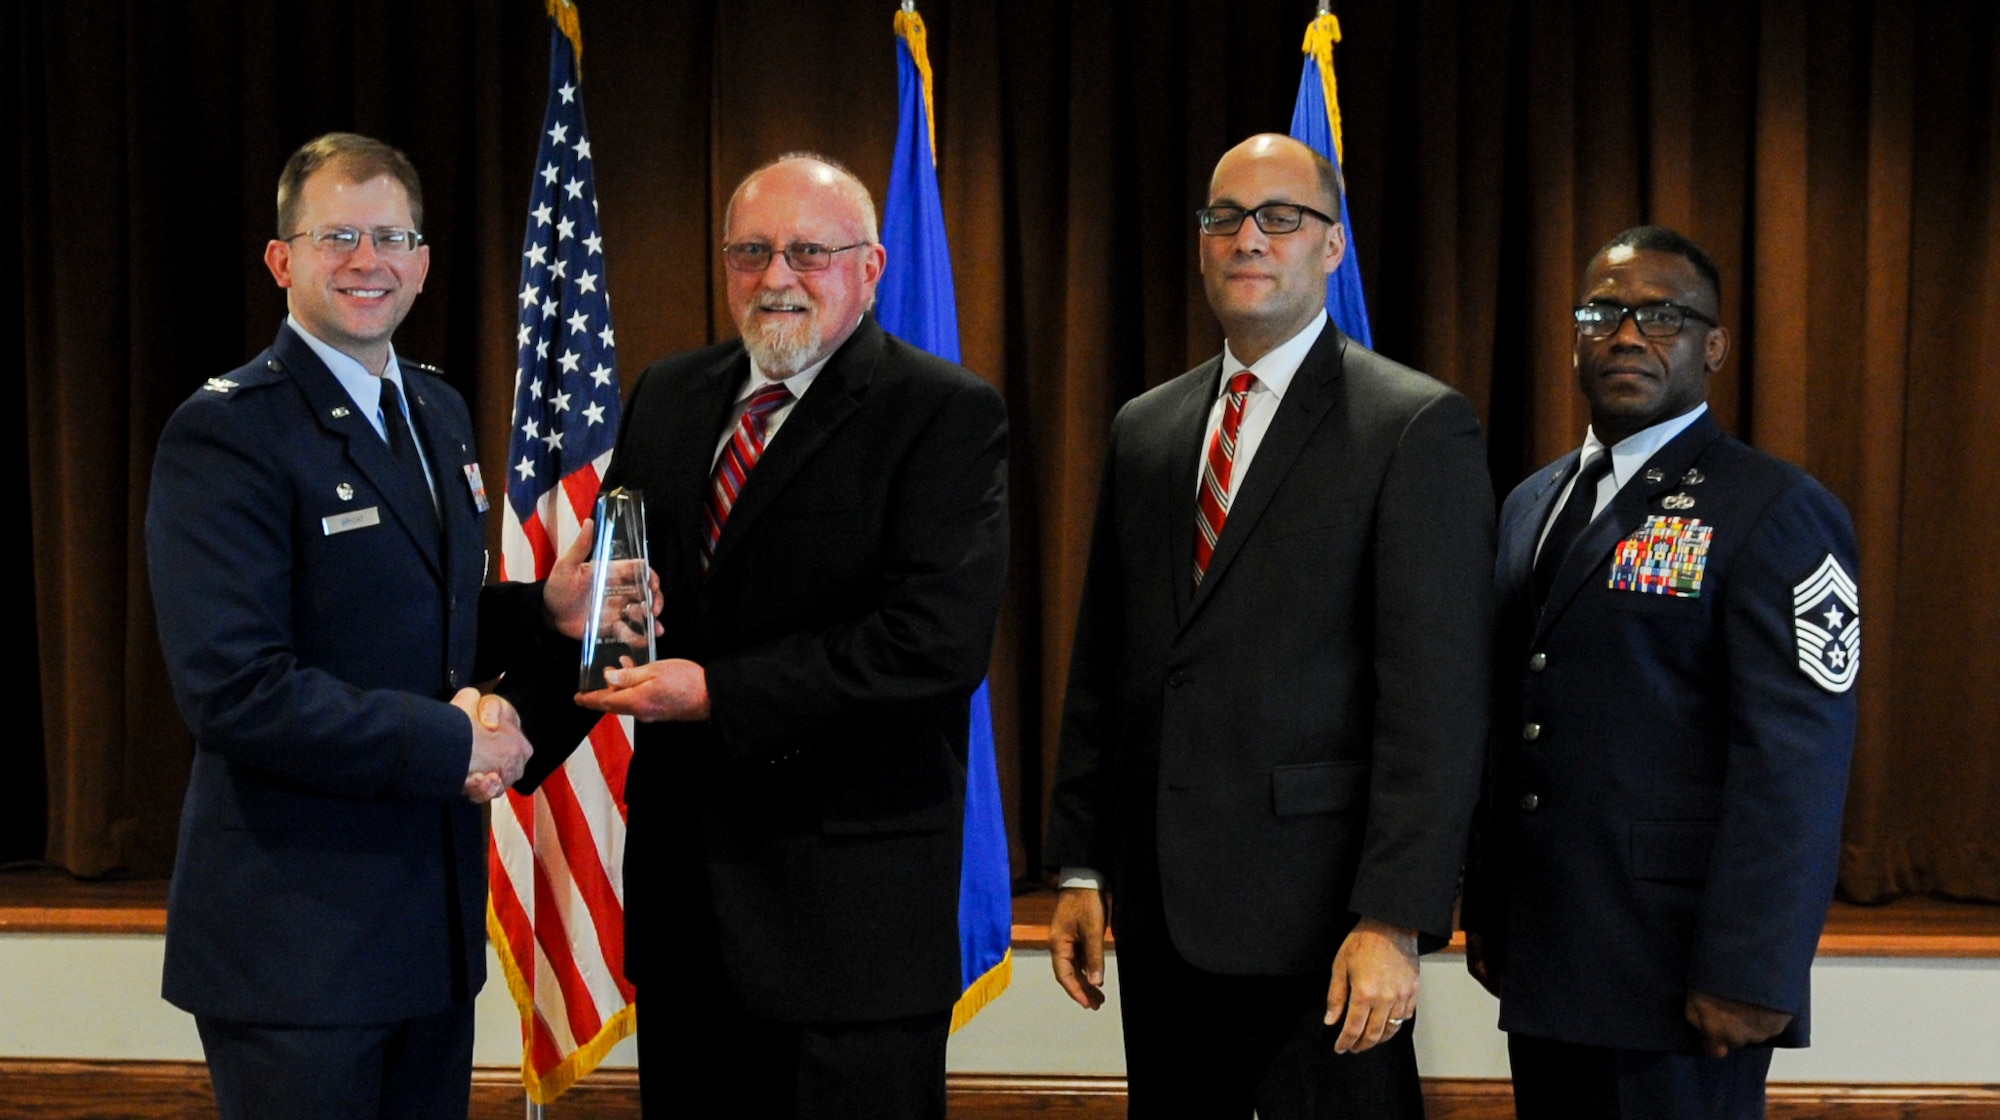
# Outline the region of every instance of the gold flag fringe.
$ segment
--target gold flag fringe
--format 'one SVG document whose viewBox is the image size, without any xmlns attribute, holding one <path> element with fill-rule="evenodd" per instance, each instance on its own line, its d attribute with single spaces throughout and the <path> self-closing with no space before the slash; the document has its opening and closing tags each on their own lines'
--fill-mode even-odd
<svg viewBox="0 0 2000 1120">
<path fill-rule="evenodd" d="M 1329 13 L 1322 13 L 1309 25 L 1302 48 L 1303 52 L 1311 56 L 1317 61 L 1328 111 L 1336 158 L 1344 164 L 1343 138 L 1333 60 L 1333 47 L 1342 39 L 1338 18 Z"/>
<path fill-rule="evenodd" d="M 580 16 L 573 0 L 546 0 L 547 13 L 569 40 L 572 45 L 577 64 L 578 80 L 581 81 L 581 57 L 583 52 L 580 27 Z"/>
<path fill-rule="evenodd" d="M 906 40 L 922 78 L 926 121 L 928 128 L 933 165 L 936 166 L 935 110 L 933 98 L 933 72 L 928 58 L 926 29 L 921 16 L 913 10 L 899 10 L 894 17 L 894 28 L 896 35 Z"/>
</svg>

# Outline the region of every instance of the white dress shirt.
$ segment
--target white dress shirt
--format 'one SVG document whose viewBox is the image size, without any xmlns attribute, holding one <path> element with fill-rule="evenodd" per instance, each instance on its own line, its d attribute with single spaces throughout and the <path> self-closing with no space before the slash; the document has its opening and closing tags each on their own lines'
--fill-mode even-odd
<svg viewBox="0 0 2000 1120">
<path fill-rule="evenodd" d="M 1705 401 L 1689 412 L 1641 430 L 1609 449 L 1612 459 L 1611 471 L 1600 481 L 1592 512 L 1592 519 L 1605 508 L 1616 494 L 1660 449 L 1708 410 Z M 1581 469 L 1571 473 L 1570 479 L 1551 506 L 1537 542 L 1536 559 L 1558 513 L 1566 503 Z M 1579 452 L 1578 465 L 1590 462 L 1606 452 L 1605 445 L 1591 427 Z"/>
<path fill-rule="evenodd" d="M 1232 504 L 1290 383 L 1327 324 L 1328 318 L 1324 310 L 1299 332 L 1248 367 L 1238 359 L 1225 340 L 1217 392 L 1200 445 L 1204 462 L 1226 412 L 1229 382 L 1238 373 L 1246 369 L 1254 375 L 1244 402 L 1226 495 Z M 1197 495 L 1202 483 L 1197 473 Z"/>
<path fill-rule="evenodd" d="M 747 407 L 749 398 L 768 384 L 784 384 L 789 390 L 789 397 L 765 415 L 765 444 L 767 449 L 780 428 L 819 374 L 831 359 L 830 355 L 783 380 L 773 379 L 763 372 L 753 356 L 750 360 L 750 377 L 735 399 L 730 415 L 717 440 L 711 460 L 711 471 L 734 434 Z"/>
<path fill-rule="evenodd" d="M 399 364 L 392 345 L 383 374 L 378 377 L 357 360 L 317 338 L 293 317 L 288 315 L 286 323 L 323 362 L 379 436 L 387 442 L 385 421 L 381 406 L 381 378 L 385 377 L 396 384 L 406 412 L 410 409 L 409 394 L 401 376 Z M 436 499 L 436 483 L 422 439 L 417 436 L 413 421 L 408 424 L 412 446 L 416 447 L 435 503 Z"/>
</svg>

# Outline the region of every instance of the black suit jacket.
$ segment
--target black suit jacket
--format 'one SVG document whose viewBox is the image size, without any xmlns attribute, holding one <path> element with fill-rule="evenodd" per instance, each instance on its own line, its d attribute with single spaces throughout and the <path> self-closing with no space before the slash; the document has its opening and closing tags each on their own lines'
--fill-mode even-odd
<svg viewBox="0 0 2000 1120">
<path fill-rule="evenodd" d="M 649 995 L 685 963 L 677 948 L 714 951 L 745 1008 L 762 1017 L 792 1022 L 870 1020 L 947 1010 L 959 995 L 957 912 L 969 698 L 986 671 L 1004 576 L 1007 535 L 1004 409 L 997 393 L 973 374 L 888 336 L 868 315 L 795 406 L 740 491 L 705 577 L 700 564 L 701 519 L 716 445 L 750 365 L 738 341 L 661 360 L 637 383 L 605 485 L 640 488 L 646 500 L 652 562 L 663 583 L 661 658 L 688 658 L 705 666 L 712 713 L 709 722 L 640 724 L 628 784 L 629 828 L 625 858 L 628 971 Z M 528 785 L 566 754 L 577 724 L 546 731 L 533 704 L 526 710 L 538 749 Z"/>
<path fill-rule="evenodd" d="M 1830 558 L 1850 577 L 1856 572 L 1853 530 L 1842 505 L 1804 471 L 1728 437 L 1706 413 L 1663 446 L 1577 539 L 1539 613 L 1532 602 L 1536 542 L 1578 458 L 1570 453 L 1522 483 L 1505 502 L 1496 579 L 1500 601 L 1495 721 L 1489 773 L 1464 903 L 1464 927 L 1483 935 L 1501 984 L 1503 1029 L 1572 1042 L 1655 1051 L 1693 1048 L 1683 1009 L 1689 988 L 1792 1013 L 1796 1019 L 1775 1043 L 1795 1047 L 1808 1041 L 1808 976 L 1837 870 L 1841 816 L 1855 725 L 1852 668 L 1859 666 L 1858 608 L 1815 577 Z M 1698 596 L 1613 588 L 1615 550 L 1653 518 L 1693 519 L 1710 531 Z M 1842 639 L 1814 645 L 1812 629 L 1838 601 Z"/>
<path fill-rule="evenodd" d="M 480 589 L 485 562 L 479 515 L 464 467 L 476 462 L 469 418 L 456 392 L 412 362 L 401 363 L 406 397 L 436 480 L 437 514 L 422 482 L 397 466 L 384 442 L 312 350 L 287 327 L 265 353 L 195 393 L 170 419 L 157 451 L 146 523 L 149 568 L 160 634 L 178 706 L 197 740 L 169 902 L 164 996 L 192 1013 L 260 1023 L 311 1025 L 374 1023 L 434 1013 L 474 993 L 484 979 L 485 829 L 481 811 L 462 797 L 472 740 L 466 716 L 443 703 L 458 688 L 499 672 L 508 636 L 526 634 L 540 607 L 531 587 Z"/>
<path fill-rule="evenodd" d="M 1198 593 L 1190 580 L 1199 462 L 1207 416 L 1218 392 L 1219 357 L 1129 402 L 1114 421 L 1072 660 L 1046 862 L 1093 866 L 1110 873 L 1121 936 L 1157 917 L 1186 961 L 1223 974 L 1323 974 L 1357 914 L 1448 936 L 1466 825 L 1475 795 L 1486 717 L 1493 504 L 1476 413 L 1457 392 L 1350 342 L 1329 323 L 1295 376 L 1241 485 Z"/>
</svg>

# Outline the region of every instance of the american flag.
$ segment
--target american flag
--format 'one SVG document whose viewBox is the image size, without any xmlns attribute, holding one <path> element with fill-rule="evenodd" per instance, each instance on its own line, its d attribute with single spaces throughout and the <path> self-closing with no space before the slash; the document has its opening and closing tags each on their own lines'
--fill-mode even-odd
<svg viewBox="0 0 2000 1120">
<path fill-rule="evenodd" d="M 530 199 L 518 293 L 517 371 L 502 534 L 501 579 L 542 579 L 591 511 L 620 426 L 620 385 L 579 73 L 580 33 L 570 0 L 547 0 L 552 23 L 549 95 Z M 625 779 L 632 752 L 630 726 L 608 716 L 531 798 L 510 791 L 492 815 L 489 930 L 523 1019 L 523 1084 L 535 1102 L 551 1101 L 588 1073 L 635 1026 L 634 990 L 624 973 L 622 865 L 625 839 Z"/>
</svg>

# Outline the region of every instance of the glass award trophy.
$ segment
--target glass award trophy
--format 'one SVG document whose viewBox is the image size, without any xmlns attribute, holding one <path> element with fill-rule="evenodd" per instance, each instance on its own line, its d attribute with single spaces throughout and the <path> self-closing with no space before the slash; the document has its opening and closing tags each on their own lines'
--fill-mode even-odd
<svg viewBox="0 0 2000 1120">
<path fill-rule="evenodd" d="M 606 688 L 605 669 L 649 663 L 655 659 L 652 590 L 643 498 L 639 490 L 618 488 L 599 494 L 595 510 L 595 537 L 591 561 L 591 624 L 583 637 L 579 684 L 581 692 Z"/>
</svg>

